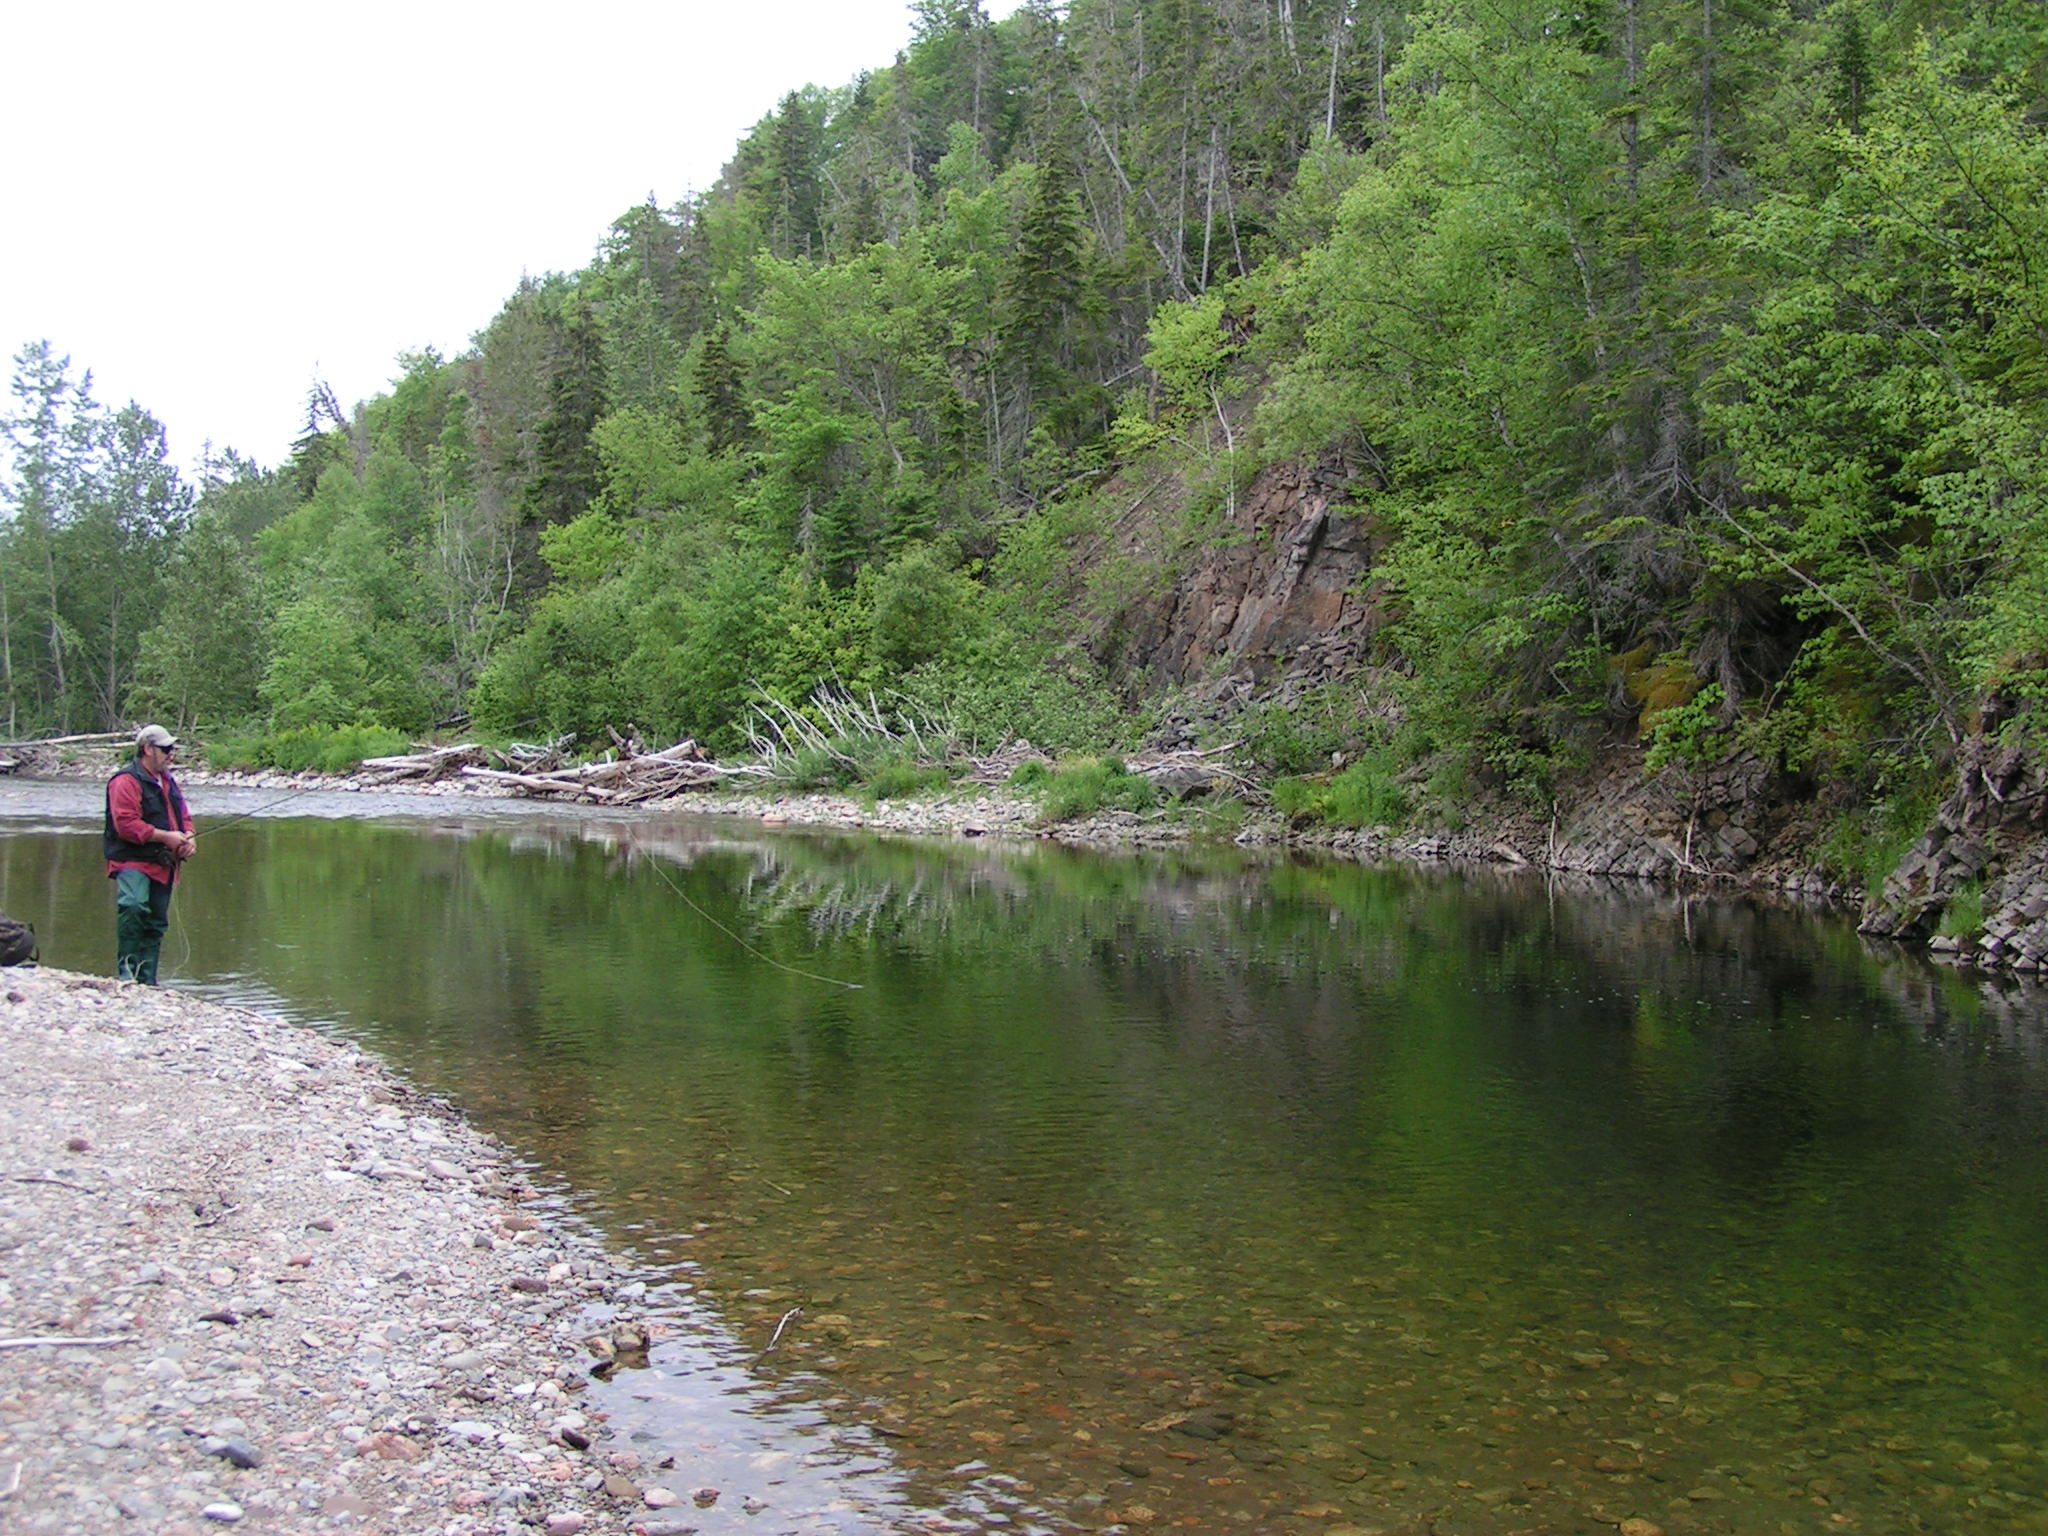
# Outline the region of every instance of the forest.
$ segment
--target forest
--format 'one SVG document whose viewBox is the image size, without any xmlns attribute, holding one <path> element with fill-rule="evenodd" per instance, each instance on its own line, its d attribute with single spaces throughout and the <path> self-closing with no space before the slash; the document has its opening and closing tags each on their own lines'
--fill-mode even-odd
<svg viewBox="0 0 2048 1536">
<path fill-rule="evenodd" d="M 1225 509 L 1264 467 L 1304 461 L 1342 470 L 1348 515 L 1381 529 L 1371 661 L 1342 682 L 1213 724 L 1277 776 L 1370 771 L 1413 816 L 1485 791 L 1543 803 L 1610 744 L 1642 731 L 1652 769 L 1750 752 L 1866 806 L 1922 794 L 1991 713 L 2011 733 L 2034 728 L 2048 663 L 2048 9 L 2027 0 L 1035 0 L 993 22 L 977 0 L 917 0 L 913 43 L 889 66 L 784 95 L 700 196 L 623 210 L 582 270 L 525 281 L 460 356 L 402 356 L 388 393 L 349 406 L 317 387 L 289 460 L 267 467 L 227 451 L 181 474 L 146 408 L 102 405 L 81 368 L 46 340 L 15 354 L 0 543 L 0 678 L 10 739 L 157 718 L 258 754 L 313 739 L 560 738 L 601 747 L 607 727 L 741 751 L 765 701 L 803 711 L 823 687 L 877 700 L 977 750 L 1017 736 L 1062 753 L 1136 748 L 1170 703 L 1114 662 L 1123 618 L 1226 533 Z M 1143 485 L 1173 489 L 1142 553 L 1111 536 Z"/>
</svg>

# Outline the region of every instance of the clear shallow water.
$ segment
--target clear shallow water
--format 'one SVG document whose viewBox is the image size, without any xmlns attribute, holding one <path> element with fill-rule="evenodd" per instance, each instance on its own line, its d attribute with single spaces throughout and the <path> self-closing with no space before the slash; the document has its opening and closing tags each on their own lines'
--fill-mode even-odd
<svg viewBox="0 0 2048 1536">
<path fill-rule="evenodd" d="M 707 1530 L 972 1526 L 1284 1531 L 1595 1532 L 1641 1517 L 1674 1532 L 2048 1530 L 2048 1064 L 2037 992 L 1993 992 L 1860 943 L 1839 923 L 1737 904 L 1689 906 L 1633 888 L 1565 893 L 1512 877 L 1247 861 L 1229 853 L 1128 857 L 771 835 L 723 823 L 506 813 L 462 820 L 440 805 L 387 819 L 253 819 L 217 833 L 178 900 L 166 969 L 366 1040 L 563 1180 L 573 1205 L 671 1280 L 672 1340 L 606 1391 L 621 1431 L 715 1486 L 771 1488 L 758 1520 L 726 1502 L 691 1517 Z M 0 789 L 0 907 L 36 921 L 50 962 L 104 972 L 112 921 L 80 801 Z M 244 802 L 194 795 L 217 820 Z"/>
</svg>

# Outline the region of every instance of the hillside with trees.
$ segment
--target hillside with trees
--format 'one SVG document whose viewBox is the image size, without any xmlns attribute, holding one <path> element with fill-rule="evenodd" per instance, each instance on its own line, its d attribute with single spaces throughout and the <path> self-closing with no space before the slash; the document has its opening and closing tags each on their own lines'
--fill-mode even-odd
<svg viewBox="0 0 2048 1536">
<path fill-rule="evenodd" d="M 1226 535 L 1237 498 L 1273 465 L 1317 464 L 1343 480 L 1341 513 L 1377 529 L 1372 646 L 1356 672 L 1305 696 L 1260 693 L 1211 727 L 1283 775 L 1362 774 L 1420 820 L 1483 797 L 1545 805 L 1617 743 L 1644 742 L 1647 772 L 1747 756 L 1828 793 L 1853 843 L 1918 823 L 1992 700 L 2009 739 L 2031 736 L 2048 658 L 2048 18 L 2031 0 L 1037 0 L 992 23 L 975 0 L 918 0 L 913 44 L 890 66 L 789 92 L 737 146 L 715 186 L 675 206 L 625 209 L 584 269 L 524 282 L 461 356 L 408 355 L 389 393 L 350 407 L 317 390 L 290 460 L 267 468 L 229 454 L 183 481 L 146 410 L 110 411 L 48 342 L 16 356 L 0 566 L 0 674 L 11 735 L 102 727 L 147 715 L 219 736 L 359 729 L 603 740 L 607 726 L 738 750 L 760 700 L 802 706 L 822 684 L 894 700 L 984 750 L 1018 735 L 1055 750 L 1134 748 L 1168 709 L 1121 654 L 1123 625 Z"/>
</svg>

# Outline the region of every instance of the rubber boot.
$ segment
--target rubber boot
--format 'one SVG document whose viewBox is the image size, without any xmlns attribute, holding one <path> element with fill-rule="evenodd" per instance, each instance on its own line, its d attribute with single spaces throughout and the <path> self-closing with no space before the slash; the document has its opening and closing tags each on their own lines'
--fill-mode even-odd
<svg viewBox="0 0 2048 1536">
<path fill-rule="evenodd" d="M 169 886 L 160 886 L 138 870 L 122 870 L 116 874 L 117 902 L 117 978 L 155 986 L 161 941 L 168 926 Z"/>
</svg>

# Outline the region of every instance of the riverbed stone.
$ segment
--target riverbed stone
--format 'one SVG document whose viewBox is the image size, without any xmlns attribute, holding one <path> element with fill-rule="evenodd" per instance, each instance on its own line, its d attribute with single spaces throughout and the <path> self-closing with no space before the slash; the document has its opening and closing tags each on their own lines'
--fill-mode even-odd
<svg viewBox="0 0 2048 1536">
<path fill-rule="evenodd" d="M 502 1201 L 532 1194 L 499 1148 L 357 1051 L 303 1029 L 186 994 L 45 969 L 11 973 L 0 1022 L 0 1168 L 50 1169 L 54 1150 L 47 1106 L 59 1102 L 79 1166 L 0 1186 L 0 1246 L 13 1331 L 93 1339 L 93 1346 L 0 1351 L 0 1488 L 17 1461 L 26 1468 L 0 1519 L 11 1530 L 444 1530 L 452 1517 L 482 1536 L 531 1507 L 549 1422 L 564 1415 L 558 1372 L 580 1381 L 580 1306 L 602 1304 L 627 1273 L 585 1234 L 521 1212 L 520 1246 L 471 1248 L 461 1237 L 490 1219 L 475 1172 L 488 1172 Z M 603 1500 L 569 1477 L 552 1484 L 549 1511 L 595 1518 Z M 426 1175 L 372 1180 L 347 1173 L 379 1145 L 433 1150 L 379 1159 Z M 511 1292 L 515 1277 L 563 1274 L 550 1293 Z M 601 1447 L 608 1432 L 586 1417 L 576 1431 Z"/>
</svg>

